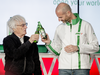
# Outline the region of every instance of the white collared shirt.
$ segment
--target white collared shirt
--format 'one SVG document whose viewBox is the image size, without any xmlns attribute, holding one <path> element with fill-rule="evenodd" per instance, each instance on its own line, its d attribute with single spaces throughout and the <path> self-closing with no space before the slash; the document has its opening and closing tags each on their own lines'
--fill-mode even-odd
<svg viewBox="0 0 100 75">
<path fill-rule="evenodd" d="M 24 37 L 20 38 L 21 37 L 17 37 L 20 39 L 22 45 L 24 42 Z"/>
</svg>

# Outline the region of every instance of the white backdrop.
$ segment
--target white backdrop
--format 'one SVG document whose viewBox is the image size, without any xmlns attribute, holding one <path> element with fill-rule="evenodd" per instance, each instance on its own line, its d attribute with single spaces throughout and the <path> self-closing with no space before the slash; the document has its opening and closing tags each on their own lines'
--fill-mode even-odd
<svg viewBox="0 0 100 75">
<path fill-rule="evenodd" d="M 43 26 L 45 30 L 49 35 L 51 40 L 53 40 L 53 38 L 55 31 L 56 27 L 61 23 L 58 20 L 58 19 L 55 13 L 55 9 L 58 3 L 63 2 L 67 3 L 72 7 L 73 11 L 73 13 L 76 13 L 77 11 L 77 1 L 75 0 L 76 1 L 70 0 L 0 0 L 0 44 L 2 44 L 2 41 L 5 36 L 7 36 L 7 24 L 6 24 L 9 18 L 15 15 L 19 15 L 23 16 L 26 20 L 28 24 L 27 33 L 28 36 L 31 36 L 31 34 L 34 34 L 37 27 L 37 25 L 38 23 L 36 22 L 40 21 Z M 42 43 L 40 39 L 39 38 L 39 43 L 37 44 L 45 44 L 43 43 Z"/>
<path fill-rule="evenodd" d="M 80 7 L 79 11 L 80 17 L 85 20 L 89 22 L 92 26 L 98 39 L 99 43 L 100 46 L 100 0 L 80 0 L 80 5 L 79 9 Z"/>
</svg>

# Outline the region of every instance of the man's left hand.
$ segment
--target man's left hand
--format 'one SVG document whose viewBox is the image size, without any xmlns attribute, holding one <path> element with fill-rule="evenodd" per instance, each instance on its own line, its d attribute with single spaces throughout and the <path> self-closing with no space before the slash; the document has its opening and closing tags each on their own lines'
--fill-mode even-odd
<svg viewBox="0 0 100 75">
<path fill-rule="evenodd" d="M 69 45 L 64 48 L 67 53 L 75 52 L 78 51 L 78 47 L 74 45 Z"/>
</svg>

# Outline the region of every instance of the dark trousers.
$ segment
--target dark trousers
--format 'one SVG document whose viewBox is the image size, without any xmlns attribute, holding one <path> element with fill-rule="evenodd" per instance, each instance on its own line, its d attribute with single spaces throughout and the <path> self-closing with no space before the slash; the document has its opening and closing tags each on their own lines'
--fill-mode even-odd
<svg viewBox="0 0 100 75">
<path fill-rule="evenodd" d="M 11 72 L 7 71 L 6 70 L 5 75 L 33 75 L 31 74 L 15 74 Z"/>
</svg>

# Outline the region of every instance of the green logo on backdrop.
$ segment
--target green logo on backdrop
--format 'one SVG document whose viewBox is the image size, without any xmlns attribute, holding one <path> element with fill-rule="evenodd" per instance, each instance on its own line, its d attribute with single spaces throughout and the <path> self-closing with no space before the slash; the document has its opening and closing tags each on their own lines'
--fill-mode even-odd
<svg viewBox="0 0 100 75">
<path fill-rule="evenodd" d="M 80 6 L 85 6 L 83 5 L 88 6 L 100 6 L 100 0 L 79 0 L 79 7 Z M 66 3 L 72 6 L 75 5 L 77 5 L 78 4 L 78 0 L 53 0 L 53 4 L 56 5 L 57 5 L 62 2 Z"/>
<path fill-rule="evenodd" d="M 62 2 L 67 3 L 69 4 L 68 0 L 54 0 L 53 3 L 55 5 L 57 5 Z"/>
</svg>

